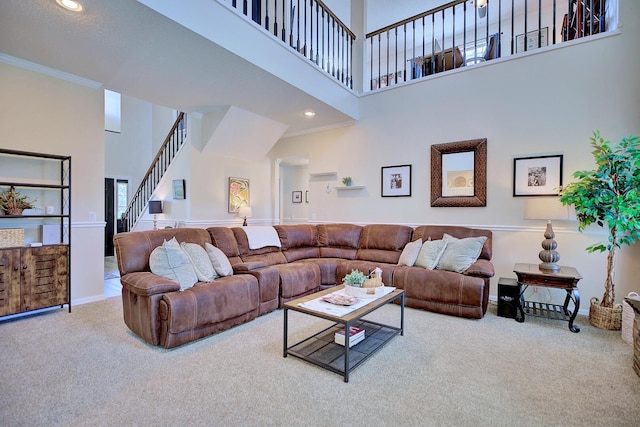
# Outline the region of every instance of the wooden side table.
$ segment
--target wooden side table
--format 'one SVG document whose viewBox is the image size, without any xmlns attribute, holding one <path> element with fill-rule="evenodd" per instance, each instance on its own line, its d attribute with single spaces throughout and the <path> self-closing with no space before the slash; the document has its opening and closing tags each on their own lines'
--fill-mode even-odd
<svg viewBox="0 0 640 427">
<path fill-rule="evenodd" d="M 547 272 L 539 269 L 539 264 L 516 263 L 514 269 L 519 284 L 522 288 L 520 294 L 519 305 L 518 309 L 519 313 L 516 317 L 517 321 L 524 322 L 525 318 L 525 314 L 534 316 L 560 320 L 568 320 L 568 326 L 570 331 L 577 333 L 581 330 L 579 327 L 573 324 L 578 312 L 580 304 L 580 298 L 577 286 L 578 282 L 582 277 L 576 269 L 571 267 L 561 266 L 559 271 L 555 272 Z M 524 300 L 524 292 L 530 286 L 535 286 L 564 289 L 567 293 L 563 306 L 552 304 L 542 303 Z M 571 300 L 574 305 L 574 309 L 569 311 L 569 303 Z"/>
</svg>

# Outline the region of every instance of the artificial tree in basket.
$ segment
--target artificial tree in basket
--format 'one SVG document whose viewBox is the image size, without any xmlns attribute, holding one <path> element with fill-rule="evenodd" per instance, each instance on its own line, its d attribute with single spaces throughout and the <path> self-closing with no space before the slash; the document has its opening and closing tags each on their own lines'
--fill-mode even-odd
<svg viewBox="0 0 640 427">
<path fill-rule="evenodd" d="M 601 137 L 599 131 L 595 131 L 590 140 L 597 169 L 589 171 L 584 170 L 574 172 L 573 176 L 576 180 L 560 190 L 560 201 L 565 205 L 573 205 L 579 222 L 578 229 L 582 232 L 588 225 L 595 224 L 608 230 L 608 238 L 606 242 L 596 243 L 586 248 L 588 253 L 608 251 L 607 260 L 607 271 L 604 294 L 601 301 L 594 297 L 591 300 L 589 314 L 590 323 L 603 329 L 617 330 L 621 329 L 622 304 L 615 304 L 615 286 L 613 274 L 616 251 L 624 245 L 630 245 L 640 239 L 640 137 L 632 136 L 622 139 L 619 143 L 615 144 Z"/>
</svg>

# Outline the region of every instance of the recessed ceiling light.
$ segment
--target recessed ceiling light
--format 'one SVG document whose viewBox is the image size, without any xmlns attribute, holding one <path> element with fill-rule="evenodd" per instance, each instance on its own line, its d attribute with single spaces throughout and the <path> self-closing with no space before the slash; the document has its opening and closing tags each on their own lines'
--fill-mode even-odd
<svg viewBox="0 0 640 427">
<path fill-rule="evenodd" d="M 313 111 L 305 111 L 304 114 L 306 117 L 312 117 L 316 115 L 317 114 Z"/>
<path fill-rule="evenodd" d="M 57 3 L 61 6 L 67 9 L 75 12 L 79 12 L 83 10 L 83 8 L 81 4 L 76 1 L 72 0 L 56 0 Z"/>
</svg>

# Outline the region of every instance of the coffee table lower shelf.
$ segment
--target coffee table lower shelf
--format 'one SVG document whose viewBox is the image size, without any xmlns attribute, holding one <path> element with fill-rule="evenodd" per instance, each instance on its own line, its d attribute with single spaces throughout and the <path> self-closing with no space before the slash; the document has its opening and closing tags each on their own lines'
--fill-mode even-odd
<svg viewBox="0 0 640 427">
<path fill-rule="evenodd" d="M 345 376 L 345 347 L 334 342 L 334 334 L 346 325 L 337 323 L 286 349 L 286 354 L 294 356 L 341 375 Z M 350 372 L 379 350 L 394 337 L 402 332 L 401 328 L 381 324 L 364 319 L 356 322 L 352 325 L 365 330 L 365 339 L 349 348 L 349 358 L 348 371 Z"/>
</svg>

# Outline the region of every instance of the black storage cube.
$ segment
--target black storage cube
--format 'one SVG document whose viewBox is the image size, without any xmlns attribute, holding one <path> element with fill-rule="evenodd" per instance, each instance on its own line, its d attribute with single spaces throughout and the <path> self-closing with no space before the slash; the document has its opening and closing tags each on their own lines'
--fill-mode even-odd
<svg viewBox="0 0 640 427">
<path fill-rule="evenodd" d="M 518 283 L 516 279 L 508 278 L 500 278 L 498 282 L 498 316 L 509 318 L 516 318 L 517 314 L 517 309 L 519 302 L 521 286 Z"/>
</svg>

